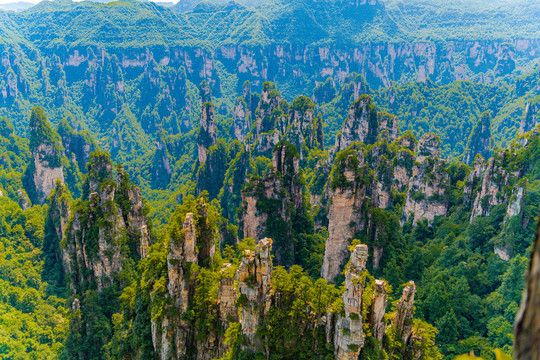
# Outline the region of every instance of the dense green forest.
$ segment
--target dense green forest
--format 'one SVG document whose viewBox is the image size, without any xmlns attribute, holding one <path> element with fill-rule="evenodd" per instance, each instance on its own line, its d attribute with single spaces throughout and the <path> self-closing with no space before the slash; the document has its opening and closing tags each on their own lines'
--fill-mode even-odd
<svg viewBox="0 0 540 360">
<path fill-rule="evenodd" d="M 513 354 L 513 323 L 520 305 L 540 208 L 540 84 L 539 1 L 509 1 L 280 0 L 232 2 L 182 1 L 171 8 L 133 0 L 104 3 L 58 0 L 39 4 L 21 12 L 0 12 L 0 359 L 364 359 L 427 360 L 475 358 L 505 360 Z"/>
</svg>

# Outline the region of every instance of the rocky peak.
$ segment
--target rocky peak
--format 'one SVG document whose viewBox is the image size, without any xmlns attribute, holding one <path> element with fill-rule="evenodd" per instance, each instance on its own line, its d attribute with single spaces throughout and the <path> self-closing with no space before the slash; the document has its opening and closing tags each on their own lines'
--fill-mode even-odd
<svg viewBox="0 0 540 360">
<path fill-rule="evenodd" d="M 32 111 L 29 124 L 30 128 L 30 148 L 32 155 L 32 159 L 30 164 L 26 170 L 23 182 L 30 199 L 33 203 L 42 204 L 49 195 L 54 187 L 56 179 L 64 180 L 63 167 L 61 163 L 62 155 L 61 140 L 59 135 L 53 130 L 48 122 L 43 109 L 36 106 Z"/>
<path fill-rule="evenodd" d="M 234 134 L 237 140 L 241 142 L 244 142 L 246 136 L 250 129 L 250 117 L 251 113 L 249 109 L 248 105 L 243 98 L 239 97 L 235 103 L 233 115 L 234 130 Z"/>
<path fill-rule="evenodd" d="M 378 122 L 377 121 L 377 112 L 375 106 L 373 105 L 370 97 L 366 95 L 361 95 L 358 100 L 353 103 L 340 133 L 336 137 L 336 142 L 333 151 L 334 154 L 346 148 L 354 142 L 362 142 L 366 144 L 370 144 L 375 142 L 376 138 Z"/>
<path fill-rule="evenodd" d="M 284 114 L 281 96 L 277 90 L 276 85 L 270 82 L 265 82 L 263 85 L 261 96 L 256 114 L 256 132 L 257 138 L 263 133 L 265 133 L 275 129 L 276 122 L 280 121 Z"/>
<path fill-rule="evenodd" d="M 202 112 L 200 122 L 200 128 L 197 139 L 198 151 L 198 158 L 199 164 L 203 164 L 206 161 L 208 148 L 216 144 L 217 140 L 217 133 L 215 119 L 215 106 L 210 102 L 205 102 L 202 106 Z"/>
<path fill-rule="evenodd" d="M 272 277 L 272 263 L 271 254 L 273 240 L 266 238 L 259 242 L 254 251 L 246 250 L 243 258 L 237 272 L 238 289 L 240 297 L 241 307 L 240 321 L 242 328 L 242 333 L 246 336 L 247 340 L 246 348 L 253 351 L 260 347 L 260 340 L 255 337 L 258 326 L 264 316 L 270 309 L 272 293 L 271 281 Z"/>
<path fill-rule="evenodd" d="M 211 102 L 212 100 L 212 91 L 210 87 L 210 86 L 206 80 L 204 80 L 199 86 L 199 90 L 201 101 L 201 105 L 202 107 L 204 103 Z"/>
<path fill-rule="evenodd" d="M 62 143 L 65 148 L 66 155 L 70 158 L 74 158 L 76 161 L 80 170 L 84 172 L 90 157 L 90 153 L 97 149 L 97 145 L 87 132 L 76 132 L 73 128 L 69 121 L 74 122 L 74 118 L 70 115 L 67 119 L 62 119 L 59 124 L 57 130 L 62 140 Z"/>
<path fill-rule="evenodd" d="M 362 150 L 352 149 L 347 152 L 338 154 L 334 163 L 334 168 L 332 172 L 330 182 L 330 193 L 329 197 L 331 201 L 328 215 L 329 223 L 328 227 L 329 235 L 325 245 L 325 252 L 320 276 L 329 281 L 333 281 L 336 276 L 341 272 L 340 269 L 345 262 L 349 254 L 348 246 L 352 240 L 356 232 L 365 224 L 359 220 L 363 213 L 357 210 L 361 209 L 365 196 L 365 186 L 358 181 L 358 172 L 364 165 L 364 156 Z M 354 223 L 355 227 L 350 226 Z"/>
<path fill-rule="evenodd" d="M 63 259 L 70 286 L 75 293 L 82 294 L 89 289 L 101 291 L 116 282 L 116 277 L 122 269 L 124 261 L 129 258 L 137 259 L 146 256 L 150 242 L 150 228 L 147 216 L 148 211 L 142 199 L 141 192 L 139 188 L 132 185 L 123 169 L 119 166 L 116 183 L 113 178 L 112 163 L 108 154 L 101 152 L 96 152 L 91 154 L 84 192 L 86 198 L 73 209 L 64 231 Z"/>
<path fill-rule="evenodd" d="M 287 121 L 281 124 L 282 128 L 280 130 L 284 135 L 285 139 L 293 144 L 299 150 L 302 157 L 306 155 L 307 149 L 318 148 L 323 150 L 324 144 L 322 122 L 321 117 L 314 117 L 315 105 L 310 98 L 304 96 L 300 96 L 293 101 L 289 109 Z"/>
<path fill-rule="evenodd" d="M 368 254 L 368 247 L 363 244 L 355 246 L 351 254 L 349 263 L 345 270 L 345 291 L 343 295 L 344 311 L 344 316 L 338 316 L 334 338 L 335 352 L 335 356 L 337 360 L 352 360 L 357 359 L 364 344 L 362 304 L 366 278 L 365 273 Z"/>
<path fill-rule="evenodd" d="M 413 317 L 414 313 L 414 298 L 416 290 L 415 282 L 409 281 L 405 287 L 404 287 L 402 295 L 396 306 L 394 319 L 393 317 L 392 322 L 392 326 L 395 326 L 401 336 L 403 342 L 407 345 L 412 329 L 412 325 L 411 321 Z"/>
<path fill-rule="evenodd" d="M 470 221 L 472 222 L 477 216 L 488 216 L 492 208 L 507 201 L 508 196 L 504 189 L 509 183 L 511 176 L 504 168 L 504 164 L 508 155 L 504 151 L 494 155 L 486 162 L 479 156 L 474 164 L 473 168 L 466 182 L 471 185 L 465 189 L 466 194 L 470 194 L 474 199 Z M 479 188 L 475 189 L 480 182 Z"/>
<path fill-rule="evenodd" d="M 313 92 L 313 102 L 318 105 L 332 101 L 336 95 L 336 88 L 334 80 L 330 76 L 323 82 L 316 82 L 316 86 Z"/>
<path fill-rule="evenodd" d="M 484 159 L 488 159 L 491 154 L 491 112 L 484 112 L 474 127 L 469 138 L 466 150 L 465 151 L 463 159 L 466 164 L 470 164 L 473 162 L 477 155 L 481 155 Z"/>
<path fill-rule="evenodd" d="M 435 158 L 439 158 L 440 150 L 440 139 L 438 135 L 433 133 L 427 133 L 421 136 L 418 142 L 416 151 L 417 157 L 416 161 L 421 163 L 428 157 Z"/>
<path fill-rule="evenodd" d="M 519 135 L 524 134 L 532 130 L 539 122 L 540 124 L 540 119 L 538 119 L 538 115 L 540 111 L 540 99 L 536 99 L 536 101 L 528 102 L 526 105 L 524 113 L 520 123 Z"/>
<path fill-rule="evenodd" d="M 398 119 L 395 115 L 384 112 L 379 112 L 378 115 L 379 127 L 378 132 L 378 139 L 385 139 L 389 142 L 392 142 L 398 138 L 399 132 L 399 123 Z"/>
<path fill-rule="evenodd" d="M 434 141 L 422 142 L 422 138 L 419 144 L 427 145 L 423 150 L 418 149 L 422 155 L 416 157 L 423 160 L 420 164 L 416 163 L 412 168 L 412 174 L 409 183 L 405 205 L 403 209 L 403 221 L 408 221 L 412 216 L 414 225 L 419 221 L 426 219 L 430 222 L 434 220 L 436 216 L 443 216 L 447 214 L 448 208 L 448 199 L 446 195 L 446 191 L 450 184 L 450 177 L 446 169 L 446 163 L 440 159 L 432 157 L 430 154 L 438 154 L 438 148 L 428 144 L 438 143 L 438 138 L 428 137 Z"/>
<path fill-rule="evenodd" d="M 108 181 L 112 183 L 114 176 L 113 169 L 113 165 L 109 155 L 105 153 L 100 152 L 93 153 L 92 161 L 88 163 L 87 167 L 88 173 L 84 186 L 84 192 L 83 196 L 88 197 L 92 193 L 98 191 L 100 187 L 100 185 Z"/>
<path fill-rule="evenodd" d="M 373 334 L 376 339 L 382 343 L 383 337 L 386 331 L 386 327 L 387 325 L 384 317 L 388 301 L 387 300 L 387 289 L 388 283 L 384 280 L 375 280 L 375 290 L 372 298 L 371 313 L 370 323 L 373 330 Z"/>
<path fill-rule="evenodd" d="M 357 101 L 360 96 L 364 94 L 369 94 L 371 91 L 367 82 L 364 77 L 360 74 L 354 73 L 349 73 L 345 78 L 342 86 L 340 90 L 340 96 L 343 102 L 347 102 L 347 105 L 356 101 Z"/>
<path fill-rule="evenodd" d="M 260 238 L 264 236 L 273 236 L 276 240 L 274 249 L 277 265 L 293 266 L 294 254 L 294 244 L 289 237 L 292 231 L 292 221 L 295 216 L 299 216 L 305 210 L 302 189 L 302 174 L 299 164 L 299 155 L 295 147 L 290 143 L 283 141 L 274 146 L 273 159 L 273 170 L 260 177 L 251 177 L 242 191 L 242 210 L 240 222 L 244 237 Z M 278 228 L 271 225 L 277 222 L 284 225 Z"/>
</svg>

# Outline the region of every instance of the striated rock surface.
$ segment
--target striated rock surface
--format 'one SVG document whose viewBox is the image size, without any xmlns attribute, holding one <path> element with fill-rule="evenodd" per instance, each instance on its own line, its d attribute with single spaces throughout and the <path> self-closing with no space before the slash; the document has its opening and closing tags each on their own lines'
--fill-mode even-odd
<svg viewBox="0 0 540 360">
<path fill-rule="evenodd" d="M 262 134 L 270 131 L 276 128 L 275 123 L 281 121 L 284 114 L 283 110 L 281 107 L 281 96 L 278 92 L 274 83 L 268 82 L 264 82 L 259 103 L 256 114 L 256 139 Z"/>
<path fill-rule="evenodd" d="M 214 105 L 210 102 L 204 102 L 202 105 L 202 112 L 200 122 L 200 128 L 197 139 L 198 153 L 198 158 L 199 164 L 203 164 L 206 161 L 208 148 L 216 144 L 217 138 L 215 119 L 215 109 Z"/>
<path fill-rule="evenodd" d="M 234 269 L 230 263 L 225 263 L 221 271 L 221 277 L 218 290 L 219 308 L 219 313 L 220 319 L 224 327 L 227 327 L 229 322 L 238 322 L 238 310 L 236 306 L 237 290 L 235 286 L 235 273 L 230 272 Z"/>
<path fill-rule="evenodd" d="M 91 159 L 89 165 L 89 172 L 84 187 L 85 201 L 71 211 L 72 215 L 65 229 L 62 244 L 64 266 L 68 275 L 70 286 L 75 293 L 81 294 L 88 289 L 94 289 L 100 291 L 111 285 L 118 273 L 122 270 L 124 260 L 134 255 L 126 253 L 120 244 L 127 242 L 128 248 L 134 250 L 138 257 L 146 257 L 151 240 L 148 227 L 147 210 L 142 200 L 140 189 L 130 184 L 122 168 L 118 168 L 117 182 L 113 180 L 112 162 L 107 154 L 97 153 Z"/>
<path fill-rule="evenodd" d="M 414 298 L 416 290 L 415 282 L 409 281 L 403 290 L 402 295 L 396 306 L 395 315 L 391 322 L 391 324 L 397 328 L 402 340 L 405 344 L 409 344 L 409 338 L 411 334 L 412 330 L 412 320 L 414 313 Z"/>
<path fill-rule="evenodd" d="M 364 320 L 362 313 L 362 297 L 364 292 L 366 275 L 365 271 L 368 255 L 368 250 L 367 246 L 362 244 L 355 247 L 351 254 L 350 261 L 345 271 L 345 291 L 343 295 L 344 311 L 345 317 L 338 316 L 336 323 L 336 328 L 334 338 L 335 354 L 336 360 L 355 360 L 357 359 L 364 344 L 363 325 Z"/>
<path fill-rule="evenodd" d="M 491 145 L 492 141 L 491 136 L 491 112 L 484 112 L 473 129 L 468 141 L 466 149 L 462 160 L 467 164 L 471 164 L 473 162 L 477 155 L 481 155 L 484 159 L 488 159 L 491 154 Z"/>
<path fill-rule="evenodd" d="M 407 221 L 413 216 L 413 225 L 422 220 L 427 219 L 430 223 L 437 216 L 441 216 L 446 215 L 448 208 L 448 200 L 446 196 L 446 190 L 450 184 L 450 178 L 446 170 L 446 164 L 443 160 L 439 158 L 439 150 L 440 140 L 438 136 L 434 134 L 424 134 L 418 142 L 416 162 L 412 169 L 412 174 L 409 183 L 405 205 L 403 209 L 403 217 L 402 221 Z"/>
<path fill-rule="evenodd" d="M 333 154 L 345 149 L 354 142 L 361 142 L 368 144 L 375 143 L 377 131 L 377 112 L 375 106 L 373 105 L 370 97 L 366 95 L 361 95 L 358 100 L 354 102 L 349 111 L 348 115 L 342 128 L 341 133 L 336 136 L 336 141 L 335 146 L 333 149 Z"/>
<path fill-rule="evenodd" d="M 61 163 L 62 156 L 61 141 L 60 136 L 51 127 L 46 117 L 43 109 L 39 107 L 34 107 L 32 111 L 29 124 L 30 130 L 30 148 L 32 155 L 31 162 L 26 170 L 23 182 L 30 199 L 33 203 L 42 204 L 49 195 L 54 186 L 57 179 L 64 182 L 64 178 L 63 167 Z"/>
<path fill-rule="evenodd" d="M 507 154 L 502 152 L 491 157 L 487 163 L 480 161 L 475 162 L 473 170 L 466 181 L 470 184 L 474 184 L 481 181 L 481 184 L 475 195 L 471 186 L 465 189 L 466 193 L 470 192 L 474 199 L 470 221 L 474 220 L 477 216 L 485 216 L 489 215 L 492 208 L 507 201 L 507 195 L 503 190 L 505 186 L 509 184 L 511 176 L 505 169 L 503 165 Z"/>
<path fill-rule="evenodd" d="M 246 103 L 242 97 L 241 97 L 236 100 L 234 107 L 233 118 L 234 134 L 237 140 L 244 143 L 245 137 L 250 129 L 251 124 L 250 121 L 251 117 L 251 113 L 247 103 Z"/>
<path fill-rule="evenodd" d="M 357 212 L 360 209 L 363 199 L 361 191 L 356 184 L 351 186 L 340 187 L 333 190 L 330 195 L 331 201 L 328 217 L 329 221 L 329 236 L 325 245 L 325 251 L 321 273 L 321 277 L 331 282 L 340 272 L 341 267 L 349 255 L 348 246 L 355 233 L 355 228 L 351 227 L 351 223 L 355 221 L 359 215 Z M 349 169 L 344 172 L 344 176 L 347 181 L 354 184 L 355 178 L 355 172 Z M 359 161 L 364 160 L 359 156 Z"/>
<path fill-rule="evenodd" d="M 422 163 L 427 157 L 436 158 L 440 157 L 440 145 L 441 141 L 437 134 L 431 133 L 427 133 L 422 136 L 419 140 L 417 146 L 416 154 L 417 156 L 416 161 Z"/>
<path fill-rule="evenodd" d="M 280 131 L 284 134 L 284 140 L 289 142 L 295 146 L 300 153 L 301 158 L 307 155 L 308 150 L 313 148 L 324 149 L 324 140 L 322 118 L 314 116 L 315 110 L 315 105 L 310 98 L 303 96 L 298 96 L 293 102 L 289 109 L 288 115 L 286 122 L 280 123 L 281 127 Z"/>
<path fill-rule="evenodd" d="M 34 169 L 34 183 L 36 191 L 36 202 L 42 204 L 49 195 L 57 179 L 64 182 L 63 166 L 58 164 L 53 158 L 57 155 L 53 145 L 45 144 L 40 144 L 32 154 Z"/>
<path fill-rule="evenodd" d="M 243 232 L 243 236 L 259 239 L 265 236 L 280 236 L 274 245 L 274 252 L 276 263 L 280 265 L 291 266 L 294 261 L 294 243 L 290 237 L 292 230 L 292 218 L 305 210 L 302 189 L 302 174 L 299 167 L 299 158 L 295 148 L 290 143 L 282 142 L 274 147 L 272 163 L 273 167 L 272 171 L 260 177 L 252 177 L 242 190 L 242 210 L 240 218 L 240 226 Z"/>
<path fill-rule="evenodd" d="M 239 293 L 241 306 L 240 315 L 240 322 L 242 329 L 242 333 L 246 336 L 247 342 L 244 348 L 254 351 L 261 346 L 260 342 L 255 336 L 258 325 L 263 317 L 270 309 L 272 293 L 271 281 L 272 277 L 272 263 L 271 254 L 273 239 L 266 238 L 259 242 L 254 252 L 246 251 L 237 272 L 238 289 Z"/>
<path fill-rule="evenodd" d="M 532 130 L 539 122 L 540 124 L 540 119 L 538 119 L 538 115 L 540 111 L 540 104 L 535 102 L 530 102 L 526 104 L 526 105 L 523 117 L 522 117 L 519 130 L 519 134 L 524 134 Z"/>
<path fill-rule="evenodd" d="M 382 343 L 383 337 L 386 331 L 386 322 L 384 318 L 387 304 L 387 282 L 384 280 L 375 280 L 375 289 L 372 300 L 371 311 L 370 324 L 372 328 L 374 337 Z"/>
<path fill-rule="evenodd" d="M 422 220 L 427 219 L 430 223 L 437 216 L 443 216 L 447 214 L 448 208 L 448 200 L 446 196 L 446 190 L 450 183 L 450 178 L 446 170 L 446 165 L 442 160 L 434 158 L 427 158 L 419 165 L 415 165 L 412 170 L 412 177 L 410 181 L 405 205 L 403 209 L 403 217 L 404 221 L 408 221 L 412 216 L 413 220 L 413 225 Z"/>
</svg>

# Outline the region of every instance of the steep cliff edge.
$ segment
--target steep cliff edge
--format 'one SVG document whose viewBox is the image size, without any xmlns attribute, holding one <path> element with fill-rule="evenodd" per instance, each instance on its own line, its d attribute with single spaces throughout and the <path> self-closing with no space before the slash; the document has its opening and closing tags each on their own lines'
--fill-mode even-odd
<svg viewBox="0 0 540 360">
<path fill-rule="evenodd" d="M 275 146 L 273 153 L 272 170 L 260 177 L 252 176 L 242 190 L 242 209 L 240 224 L 244 237 L 251 237 L 257 239 L 267 236 L 277 239 L 273 246 L 277 264 L 288 266 L 294 265 L 295 253 L 294 242 L 292 237 L 293 233 L 302 233 L 309 225 L 302 222 L 308 207 L 307 199 L 304 198 L 302 190 L 303 176 L 299 166 L 300 157 L 295 146 L 287 142 L 281 142 Z M 294 224 L 298 224 L 295 228 Z"/>
<path fill-rule="evenodd" d="M 88 289 L 100 291 L 112 285 L 123 268 L 124 261 L 129 258 L 138 259 L 146 257 L 151 241 L 148 216 L 148 211 L 142 199 L 140 189 L 130 184 L 128 177 L 120 166 L 117 170 L 116 182 L 114 179 L 113 166 L 108 154 L 96 152 L 91 155 L 83 195 L 86 199 L 77 203 L 70 211 L 71 215 L 66 225 L 57 231 L 63 233 L 62 242 L 63 261 L 69 285 L 74 293 L 81 295 Z M 66 219 L 62 218 L 59 224 L 65 224 Z"/>
<path fill-rule="evenodd" d="M 48 122 L 43 109 L 39 107 L 34 107 L 30 119 L 30 150 L 32 154 L 32 159 L 25 173 L 23 183 L 32 203 L 43 204 L 45 200 L 50 194 L 55 185 L 56 178 L 64 182 L 64 174 L 62 162 L 62 150 L 61 138 L 51 127 Z"/>
<path fill-rule="evenodd" d="M 483 112 L 481 115 L 477 123 L 472 130 L 471 134 L 468 141 L 467 148 L 464 154 L 463 161 L 467 164 L 472 164 L 477 155 L 481 156 L 485 159 L 489 159 L 491 152 L 491 146 L 492 142 L 491 135 L 491 112 Z"/>
</svg>

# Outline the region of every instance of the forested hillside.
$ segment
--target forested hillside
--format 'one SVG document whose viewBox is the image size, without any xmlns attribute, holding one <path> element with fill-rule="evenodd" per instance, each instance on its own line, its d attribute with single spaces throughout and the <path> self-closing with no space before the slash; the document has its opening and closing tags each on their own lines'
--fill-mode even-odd
<svg viewBox="0 0 540 360">
<path fill-rule="evenodd" d="M 0 359 L 404 359 L 452 359 L 471 352 L 485 359 L 510 357 L 513 350 L 512 328 L 521 299 L 540 208 L 540 70 L 539 1 L 415 1 L 353 0 L 209 2 L 182 1 L 170 8 L 132 0 L 106 3 L 59 1 L 44 2 L 20 12 L 0 12 L 0 302 Z"/>
</svg>

